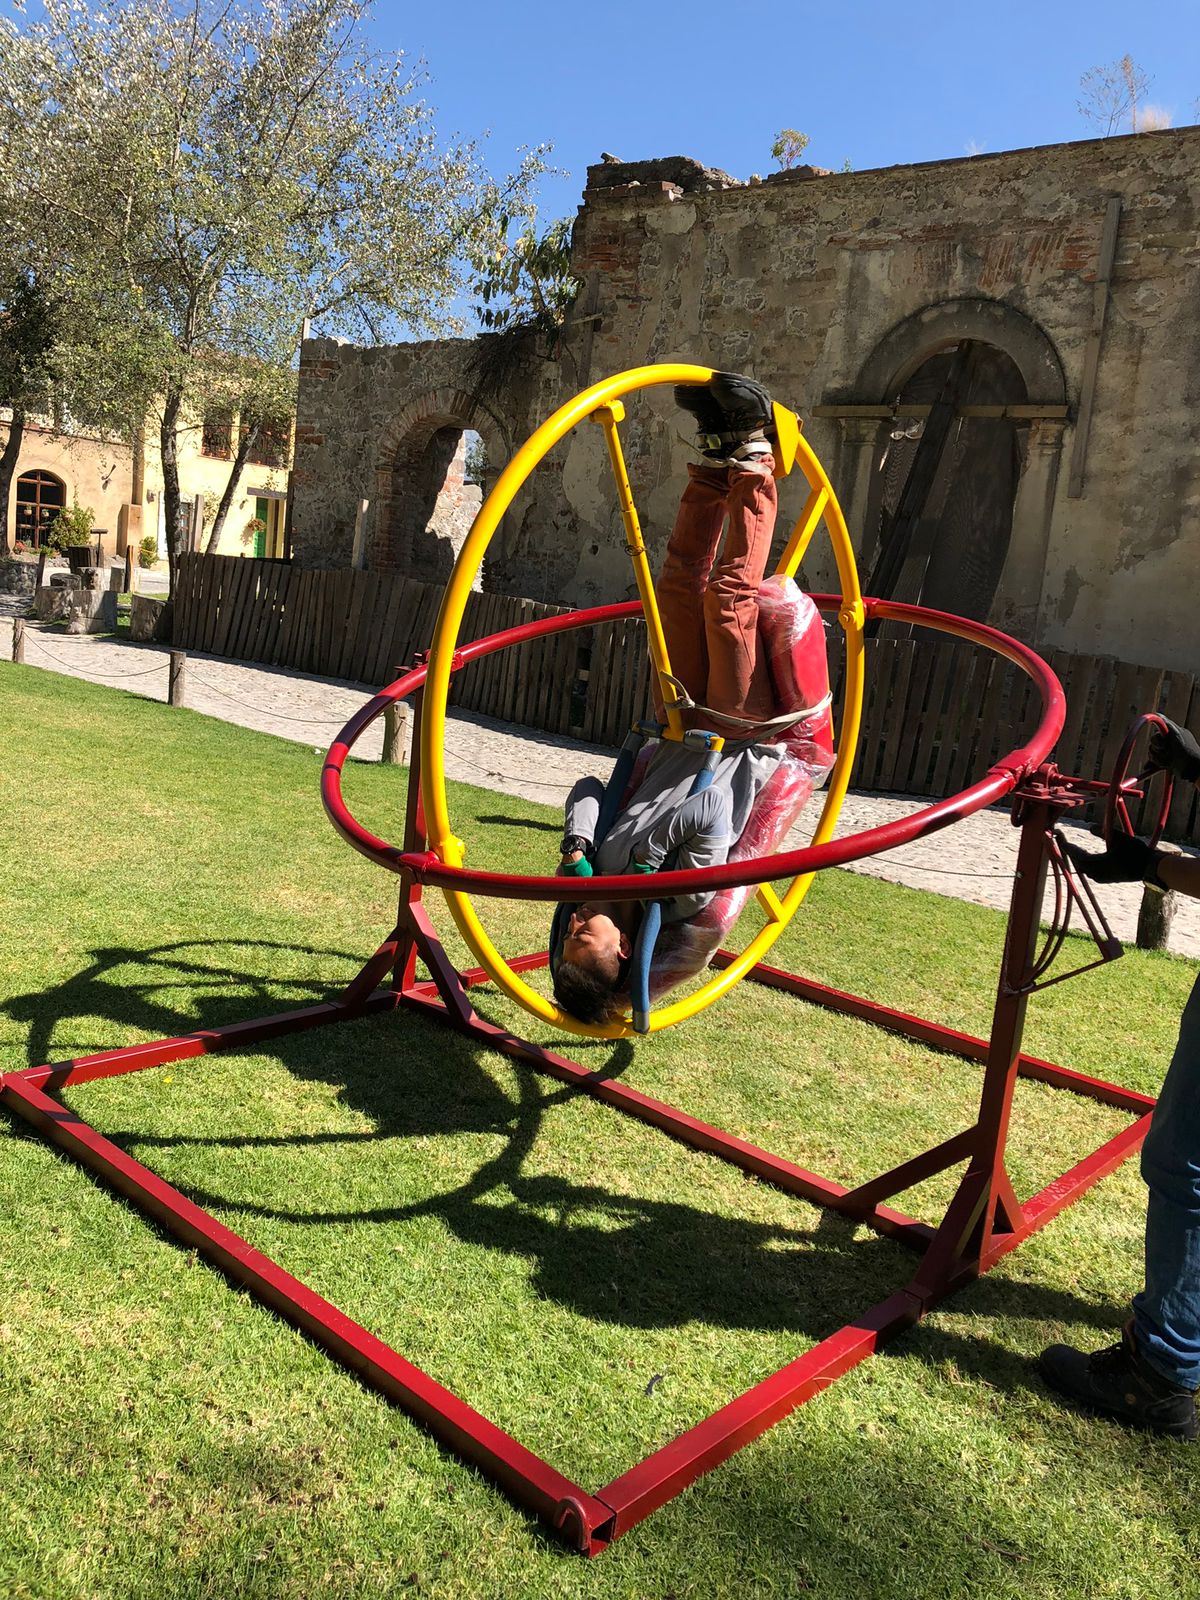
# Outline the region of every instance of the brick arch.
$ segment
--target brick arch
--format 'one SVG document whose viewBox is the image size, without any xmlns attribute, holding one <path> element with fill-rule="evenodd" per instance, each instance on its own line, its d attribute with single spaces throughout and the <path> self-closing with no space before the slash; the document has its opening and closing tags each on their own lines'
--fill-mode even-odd
<svg viewBox="0 0 1200 1600">
<path fill-rule="evenodd" d="M 480 435 L 491 463 L 503 462 L 512 451 L 507 429 L 498 416 L 479 398 L 463 388 L 445 386 L 413 398 L 395 414 L 380 434 L 374 466 L 374 566 L 406 565 L 407 530 L 396 527 L 403 510 L 403 485 L 406 474 L 417 474 L 438 432 L 451 428 L 460 433 L 471 429 Z"/>
<path fill-rule="evenodd" d="M 381 432 L 377 460 L 377 469 L 391 470 L 404 451 L 417 458 L 427 446 L 434 433 L 443 427 L 454 426 L 479 433 L 493 462 L 505 459 L 513 452 L 508 429 L 497 415 L 477 396 L 462 388 L 444 387 L 428 392 L 409 401 Z"/>
<path fill-rule="evenodd" d="M 959 341 L 972 341 L 992 345 L 1009 357 L 1020 371 L 1029 403 L 1058 406 L 1067 402 L 1066 384 L 1060 359 L 1048 335 L 1037 323 L 1005 302 L 977 297 L 965 297 L 932 304 L 905 318 L 884 335 L 863 364 L 851 399 L 861 403 L 882 403 L 892 398 L 896 390 L 929 358 Z"/>
<path fill-rule="evenodd" d="M 970 422 L 955 435 L 1009 433 L 1017 456 L 1004 458 L 991 478 L 997 494 L 982 500 L 975 480 L 982 453 L 962 482 L 943 484 L 944 513 L 935 518 L 939 536 L 957 520 L 984 539 L 989 517 L 995 525 L 978 555 L 973 612 L 1034 639 L 1038 626 L 1038 615 L 1065 419 L 1052 414 L 1068 404 L 1067 384 L 1056 348 L 1040 325 L 1004 301 L 966 296 L 929 305 L 893 326 L 866 357 L 853 388 L 836 397 L 849 405 L 890 405 L 956 344 L 988 346 L 1010 373 L 1006 391 L 985 398 L 1047 409 L 1044 416 L 985 424 Z M 861 529 L 861 555 L 870 569 L 878 554 L 877 538 L 887 485 L 881 468 L 890 451 L 890 421 L 844 418 L 838 468 L 850 485 L 851 518 Z M 967 602 L 955 595 L 932 595 L 945 609 L 958 610 Z M 988 438 L 988 444 L 1004 455 L 1004 440 Z M 944 569 L 950 570 L 950 555 L 944 550 L 939 558 Z M 954 570 L 964 574 L 971 563 L 961 561 Z M 981 598 L 990 585 L 991 601 L 986 606 Z"/>
</svg>

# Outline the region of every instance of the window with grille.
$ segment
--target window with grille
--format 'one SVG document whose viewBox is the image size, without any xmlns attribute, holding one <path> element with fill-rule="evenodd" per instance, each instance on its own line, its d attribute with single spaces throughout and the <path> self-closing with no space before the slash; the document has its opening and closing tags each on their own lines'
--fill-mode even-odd
<svg viewBox="0 0 1200 1600">
<path fill-rule="evenodd" d="M 40 548 L 44 543 L 47 530 L 56 513 L 66 505 L 65 483 L 48 472 L 34 471 L 18 477 L 16 489 L 16 518 L 15 539 L 33 548 Z"/>
<path fill-rule="evenodd" d="M 229 409 L 213 409 L 205 412 L 203 419 L 201 450 L 203 455 L 228 460 L 232 455 L 233 425 L 233 415 Z"/>
<path fill-rule="evenodd" d="M 263 422 L 260 426 L 257 438 L 249 453 L 248 459 L 250 463 L 267 467 L 284 468 L 288 463 L 291 428 L 290 418 L 278 418 Z"/>
</svg>

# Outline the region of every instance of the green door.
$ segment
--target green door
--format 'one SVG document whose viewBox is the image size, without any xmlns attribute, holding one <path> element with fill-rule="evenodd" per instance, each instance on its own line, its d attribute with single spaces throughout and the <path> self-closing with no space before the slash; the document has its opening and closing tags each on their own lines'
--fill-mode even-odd
<svg viewBox="0 0 1200 1600">
<path fill-rule="evenodd" d="M 266 553 L 266 533 L 268 518 L 268 501 L 264 498 L 255 498 L 255 519 L 259 525 L 255 531 L 253 555 L 257 558 L 263 558 Z"/>
</svg>

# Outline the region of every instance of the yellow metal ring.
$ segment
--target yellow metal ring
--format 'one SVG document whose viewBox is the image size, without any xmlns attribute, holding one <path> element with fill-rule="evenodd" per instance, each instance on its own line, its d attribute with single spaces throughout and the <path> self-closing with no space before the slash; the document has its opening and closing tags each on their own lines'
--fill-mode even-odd
<svg viewBox="0 0 1200 1600">
<path fill-rule="evenodd" d="M 431 646 L 423 707 L 421 754 L 426 823 L 431 848 L 449 865 L 462 866 L 462 846 L 451 828 L 446 791 L 444 760 L 446 710 L 452 666 L 465 609 L 490 541 L 516 494 L 552 447 L 581 421 L 630 392 L 663 384 L 707 384 L 714 368 L 663 363 L 620 373 L 583 391 L 541 425 L 510 461 L 478 512 L 444 592 Z M 856 563 L 844 519 L 828 477 L 808 443 L 796 434 L 796 462 L 810 486 L 809 498 L 781 559 L 778 572 L 793 576 L 818 525 L 824 521 L 838 567 L 847 665 L 837 755 L 822 813 L 811 842 L 821 845 L 831 837 L 848 787 L 860 732 L 864 682 L 863 608 Z M 615 1039 L 635 1036 L 631 1023 L 583 1024 L 525 983 L 496 950 L 466 893 L 445 890 L 447 903 L 462 937 L 499 989 L 529 1012 L 561 1030 L 586 1037 Z M 790 921 L 811 885 L 814 873 L 798 876 L 778 902 L 778 910 L 735 960 L 693 992 L 650 1015 L 650 1031 L 658 1031 L 700 1013 L 731 988 L 764 956 Z"/>
</svg>

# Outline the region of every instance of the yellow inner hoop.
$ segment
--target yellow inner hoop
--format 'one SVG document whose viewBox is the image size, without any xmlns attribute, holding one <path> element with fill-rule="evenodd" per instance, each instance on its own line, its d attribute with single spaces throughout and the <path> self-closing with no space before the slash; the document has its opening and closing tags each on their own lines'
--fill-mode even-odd
<svg viewBox="0 0 1200 1600">
<path fill-rule="evenodd" d="M 626 538 L 645 611 L 651 657 L 660 678 L 669 667 L 650 575 L 616 427 L 624 414 L 619 397 L 634 391 L 662 384 L 706 384 L 715 369 L 682 364 L 658 364 L 620 373 L 583 391 L 542 424 L 510 461 L 478 512 L 447 585 L 435 627 L 428 668 L 422 720 L 421 755 L 426 824 L 431 849 L 448 865 L 462 867 L 464 847 L 451 828 L 446 794 L 444 760 L 446 710 L 453 659 L 466 606 L 489 543 L 516 494 L 552 447 L 580 422 L 594 416 L 604 429 L 626 530 Z M 801 434 L 794 414 L 776 405 L 781 471 L 790 470 L 792 453 L 811 490 L 776 571 L 794 576 L 818 526 L 824 522 L 837 564 L 842 600 L 838 615 L 845 639 L 847 667 L 835 762 L 813 844 L 830 840 L 848 787 L 859 738 L 864 684 L 864 612 L 856 564 L 842 512 L 825 471 Z M 796 877 L 781 896 L 765 883 L 756 892 L 765 923 L 738 956 L 693 992 L 650 1014 L 651 1033 L 700 1013 L 731 988 L 769 951 L 805 897 L 815 874 Z M 466 893 L 443 891 L 460 934 L 498 987 L 526 1010 L 563 1031 L 592 1038 L 616 1039 L 636 1036 L 629 1019 L 603 1024 L 582 1024 L 524 982 L 496 950 Z M 679 734 L 680 714 L 667 693 L 668 736 Z"/>
</svg>

